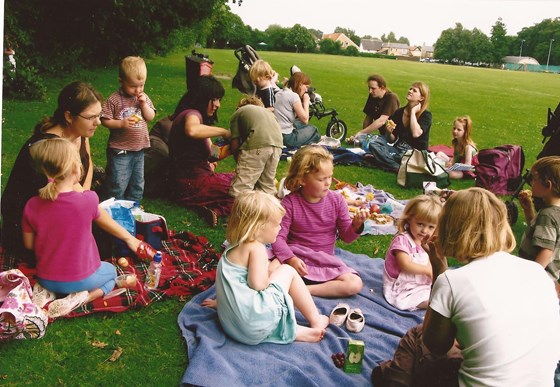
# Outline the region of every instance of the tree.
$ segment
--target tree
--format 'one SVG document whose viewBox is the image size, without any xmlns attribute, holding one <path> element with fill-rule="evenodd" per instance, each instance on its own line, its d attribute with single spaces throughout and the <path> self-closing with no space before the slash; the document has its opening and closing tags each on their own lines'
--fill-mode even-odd
<svg viewBox="0 0 560 387">
<path fill-rule="evenodd" d="M 507 32 L 505 24 L 502 22 L 502 18 L 498 18 L 496 22 L 492 27 L 490 41 L 492 45 L 492 57 L 491 61 L 494 63 L 501 63 L 502 58 L 508 54 L 509 48 L 509 41 L 507 37 Z"/>
<path fill-rule="evenodd" d="M 443 30 L 435 45 L 434 58 L 453 63 L 460 63 L 468 60 L 469 52 L 472 48 L 472 32 L 464 29 L 461 23 L 457 23 L 454 29 L 448 28 L 450 29 Z"/>
<path fill-rule="evenodd" d="M 269 42 L 269 46 L 271 50 L 283 51 L 287 51 L 290 49 L 286 42 L 286 38 L 290 29 L 279 26 L 281 25 L 274 24 L 268 27 L 265 31 L 268 36 Z M 293 49 L 293 45 L 291 48 Z"/>
<path fill-rule="evenodd" d="M 212 28 L 210 33 L 207 38 L 209 46 L 221 48 L 230 47 L 238 47 L 248 43 L 250 35 L 250 31 L 239 16 L 232 13 L 228 5 L 226 3 L 221 5 L 217 6 L 210 20 Z"/>
<path fill-rule="evenodd" d="M 316 40 L 318 40 L 322 39 L 323 33 L 322 31 L 316 29 L 310 28 L 307 30 L 314 36 Z"/>
<path fill-rule="evenodd" d="M 295 24 L 289 31 L 286 37 L 286 44 L 291 47 L 294 47 L 296 52 L 311 52 L 315 51 L 316 47 L 315 40 L 312 34 L 304 27 L 299 24 Z"/>
<path fill-rule="evenodd" d="M 337 41 L 333 41 L 332 39 L 322 39 L 319 43 L 320 48 L 320 52 L 327 54 L 338 55 L 341 53 L 342 49 L 342 45 L 341 43 Z"/>
</svg>

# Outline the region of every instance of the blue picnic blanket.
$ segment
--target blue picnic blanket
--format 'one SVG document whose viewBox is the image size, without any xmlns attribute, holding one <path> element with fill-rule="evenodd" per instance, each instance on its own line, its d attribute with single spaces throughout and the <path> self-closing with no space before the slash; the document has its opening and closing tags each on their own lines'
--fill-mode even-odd
<svg viewBox="0 0 560 387">
<path fill-rule="evenodd" d="M 371 385 L 370 377 L 372 370 L 381 361 L 391 359 L 400 339 L 408 329 L 423 321 L 424 311 L 411 312 L 398 310 L 387 303 L 382 294 L 382 276 L 384 260 L 379 258 L 374 259 L 362 254 L 356 254 L 337 248 L 335 253 L 359 272 L 364 283 L 362 291 L 357 295 L 343 299 L 314 298 L 320 312 L 326 315 L 340 302 L 346 302 L 353 308 L 360 308 L 364 313 L 366 324 L 361 333 L 349 333 L 344 327 L 328 326 L 325 338 L 319 343 L 306 343 L 296 342 L 285 345 L 265 343 L 254 346 L 241 344 L 225 336 L 219 324 L 215 310 L 199 306 L 204 299 L 215 297 L 215 287 L 211 288 L 193 297 L 184 307 L 178 318 L 178 323 L 188 346 L 189 363 L 181 383 L 203 386 L 309 386 L 364 386 Z M 333 365 L 331 354 L 338 352 L 345 352 L 348 338 L 365 341 L 365 355 L 361 374 L 348 374 Z M 297 312 L 298 323 L 306 324 L 302 316 Z"/>
</svg>

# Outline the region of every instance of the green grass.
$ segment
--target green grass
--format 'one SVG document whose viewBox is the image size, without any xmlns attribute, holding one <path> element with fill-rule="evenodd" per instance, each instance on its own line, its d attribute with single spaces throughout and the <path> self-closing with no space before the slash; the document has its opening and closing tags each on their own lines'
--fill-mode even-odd
<svg viewBox="0 0 560 387">
<path fill-rule="evenodd" d="M 433 121 L 430 144 L 450 143 L 452 122 L 455 116 L 469 114 L 474 121 L 474 138 L 480 148 L 512 143 L 524 145 L 528 167 L 542 148 L 540 130 L 546 123 L 547 108 L 557 106 L 560 77 L 554 74 L 527 73 L 378 59 L 305 54 L 261 52 L 263 59 L 269 61 L 282 77 L 287 76 L 291 65 L 296 64 L 311 76 L 313 85 L 322 96 L 326 108 L 336 108 L 352 134 L 360 130 L 363 117 L 362 109 L 367 95 L 366 78 L 371 72 L 385 75 L 391 89 L 403 100 L 410 83 L 419 79 L 431 87 L 431 107 Z M 108 385 L 177 385 L 187 364 L 186 348 L 175 322 L 185 300 L 169 299 L 140 310 L 117 314 L 100 314 L 69 320 L 56 321 L 48 328 L 46 336 L 42 340 L 0 343 L 0 384 L 27 385 Z M 18 151 L 37 121 L 54 110 L 58 93 L 64 84 L 77 79 L 92 82 L 106 97 L 118 87 L 116 67 L 94 71 L 80 71 L 64 78 L 47 80 L 48 97 L 46 101 L 38 102 L 3 101 L 2 182 L 4 186 Z M 148 60 L 147 92 L 158 108 L 158 119 L 170 113 L 186 88 L 184 52 Z M 209 228 L 191 212 L 164 200 L 146 199 L 143 204 L 147 211 L 164 215 L 172 229 L 190 231 L 208 237 L 216 247 L 225 239 L 225 227 Z M 215 63 L 214 74 L 222 79 L 226 90 L 219 115 L 220 125 L 228 127 L 228 120 L 242 94 L 231 88 L 231 79 L 237 70 L 237 61 L 232 50 L 199 50 L 208 54 Z M 407 190 L 396 185 L 396 175 L 377 170 L 351 166 L 337 166 L 334 173 L 337 179 L 353 183 L 359 181 L 393 193 L 400 200 L 419 194 L 421 190 Z M 341 245 L 349 250 L 383 258 L 392 236 L 365 236 L 350 245 Z M 92 142 L 94 163 L 104 166 L 108 130 L 100 126 Z M 123 355 L 115 362 L 106 361 L 117 347 L 123 348 Z M 231 171 L 235 167 L 232 159 L 222 161 L 219 171 Z M 453 181 L 451 188 L 462 189 L 473 185 L 472 181 Z M 524 227 L 521 218 L 513 228 L 519 239 Z M 94 339 L 109 344 L 105 349 L 94 348 L 91 344 Z M 314 122 L 324 134 L 328 118 Z M 278 177 L 287 170 L 284 162 L 279 165 Z"/>
</svg>

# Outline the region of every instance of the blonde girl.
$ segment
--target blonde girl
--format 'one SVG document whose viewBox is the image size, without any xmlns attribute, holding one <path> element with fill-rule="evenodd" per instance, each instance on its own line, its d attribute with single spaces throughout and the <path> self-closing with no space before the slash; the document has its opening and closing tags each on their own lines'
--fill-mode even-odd
<svg viewBox="0 0 560 387">
<path fill-rule="evenodd" d="M 449 167 L 454 163 L 460 163 L 474 166 L 477 162 L 476 158 L 477 150 L 476 145 L 472 139 L 472 119 L 467 115 L 465 116 L 456 117 L 454 121 L 452 133 L 453 137 L 452 143 L 453 151 L 453 160 L 449 162 Z M 464 172 L 460 171 L 450 171 L 449 174 L 450 178 L 455 179 L 461 179 L 464 177 L 474 178 L 474 173 L 468 171 Z"/>
<path fill-rule="evenodd" d="M 390 304 L 401 310 L 407 310 L 426 309 L 432 282 L 432 269 L 428 255 L 423 247 L 434 233 L 442 207 L 440 200 L 435 196 L 421 195 L 412 199 L 408 202 L 398 223 L 398 233 L 393 240 L 386 254 L 383 282 L 384 296 Z"/>
<path fill-rule="evenodd" d="M 348 266 L 339 258 L 334 255 L 335 242 L 337 237 L 348 244 L 358 238 L 363 228 L 363 224 L 367 216 L 366 211 L 360 211 L 351 220 L 346 202 L 340 194 L 330 190 L 334 168 L 332 155 L 321 146 L 309 145 L 298 150 L 293 157 L 284 186 L 291 192 L 281 200 L 286 212 L 282 220 L 282 228 L 276 241 L 272 246 L 276 258 L 273 264 L 286 263 L 295 268 L 300 275 L 306 279 L 311 295 L 326 297 L 346 297 L 358 293 L 362 288 L 362 281 L 357 272 Z"/>
<path fill-rule="evenodd" d="M 204 306 L 217 307 L 217 314 L 224 331 L 232 338 L 245 344 L 254 345 L 264 342 L 284 344 L 295 341 L 317 342 L 322 339 L 329 321 L 327 316 L 319 314 L 312 298 L 303 281 L 292 267 L 284 264 L 268 276 L 268 257 L 265 245 L 275 241 L 279 231 L 284 210 L 276 198 L 261 191 L 245 191 L 236 198 L 229 218 L 226 236 L 231 245 L 224 253 L 218 265 L 216 280 L 216 300 L 207 299 L 201 304 Z M 296 323 L 294 304 L 310 323 L 310 327 L 301 326 Z"/>
<path fill-rule="evenodd" d="M 430 243 L 429 248 L 435 281 L 423 326 L 423 342 L 434 355 L 443 355 L 457 342 L 462 351 L 464 359 L 458 372 L 458 385 L 547 386 L 553 385 L 554 372 L 560 355 L 560 317 L 558 299 L 552 282 L 539 264 L 510 254 L 516 244 L 514 235 L 508 223 L 507 211 L 504 202 L 488 191 L 481 188 L 469 188 L 455 193 L 447 200 L 438 223 L 438 236 L 435 243 Z M 453 257 L 465 265 L 452 270 L 447 270 L 447 257 Z"/>
<path fill-rule="evenodd" d="M 52 318 L 66 314 L 79 305 L 93 300 L 111 291 L 115 285 L 116 270 L 112 264 L 101 261 L 91 228 L 93 222 L 110 234 L 124 241 L 132 251 L 137 251 L 140 242 L 119 225 L 103 210 L 99 207 L 99 199 L 94 191 L 75 191 L 76 184 L 80 179 L 82 171 L 80 158 L 75 146 L 64 138 L 52 138 L 40 141 L 31 146 L 30 153 L 37 166 L 48 178 L 48 184 L 39 190 L 39 196 L 32 197 L 25 206 L 22 223 L 23 241 L 26 248 L 34 251 L 37 259 L 37 275 L 39 285 L 35 292 L 42 305 L 55 298 L 53 293 L 69 294 L 69 296 L 51 303 L 49 313 Z"/>
</svg>

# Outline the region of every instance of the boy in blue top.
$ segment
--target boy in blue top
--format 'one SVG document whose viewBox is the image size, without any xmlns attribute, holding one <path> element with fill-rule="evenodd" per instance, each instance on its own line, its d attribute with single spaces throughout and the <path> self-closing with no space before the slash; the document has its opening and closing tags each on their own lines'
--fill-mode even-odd
<svg viewBox="0 0 560 387">
<path fill-rule="evenodd" d="M 123 59 L 119 67 L 119 76 L 118 80 L 121 86 L 119 90 L 111 95 L 105 102 L 103 106 L 101 121 L 103 125 L 110 129 L 110 133 L 107 150 L 108 195 L 117 199 L 123 199 L 135 201 L 139 203 L 142 199 L 144 187 L 144 149 L 149 148 L 150 144 L 147 123 L 155 118 L 156 111 L 152 102 L 144 90 L 147 74 L 146 64 L 142 58 L 130 56 Z"/>
</svg>

